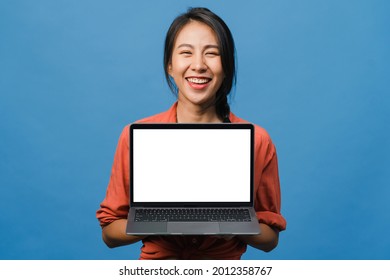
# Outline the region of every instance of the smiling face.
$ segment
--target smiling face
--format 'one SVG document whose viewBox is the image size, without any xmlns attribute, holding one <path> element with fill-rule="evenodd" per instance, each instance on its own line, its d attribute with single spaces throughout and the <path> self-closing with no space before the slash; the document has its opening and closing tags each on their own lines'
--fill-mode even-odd
<svg viewBox="0 0 390 280">
<path fill-rule="evenodd" d="M 173 78 L 178 89 L 178 102 L 184 103 L 188 105 L 194 105 L 200 108 L 207 108 L 215 101 L 216 93 L 220 87 L 224 78 L 224 72 L 222 66 L 217 37 L 212 29 L 206 24 L 196 21 L 191 21 L 181 29 L 176 38 L 172 53 L 170 64 L 168 66 L 168 73 Z"/>
</svg>

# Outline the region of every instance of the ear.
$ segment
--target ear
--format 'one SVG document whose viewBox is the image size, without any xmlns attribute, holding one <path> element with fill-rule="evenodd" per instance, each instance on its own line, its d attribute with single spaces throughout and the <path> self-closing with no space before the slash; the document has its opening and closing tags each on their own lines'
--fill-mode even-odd
<svg viewBox="0 0 390 280">
<path fill-rule="evenodd" d="M 172 76 L 172 65 L 170 62 L 168 65 L 167 71 L 170 76 Z"/>
</svg>

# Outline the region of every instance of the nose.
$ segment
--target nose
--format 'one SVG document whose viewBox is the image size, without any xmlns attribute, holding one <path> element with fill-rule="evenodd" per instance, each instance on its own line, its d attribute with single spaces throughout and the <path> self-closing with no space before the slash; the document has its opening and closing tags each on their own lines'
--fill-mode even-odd
<svg viewBox="0 0 390 280">
<path fill-rule="evenodd" d="M 203 72 L 207 71 L 207 64 L 205 63 L 203 55 L 197 54 L 198 55 L 194 55 L 193 58 L 191 66 L 192 70 L 196 71 L 197 72 Z"/>
</svg>

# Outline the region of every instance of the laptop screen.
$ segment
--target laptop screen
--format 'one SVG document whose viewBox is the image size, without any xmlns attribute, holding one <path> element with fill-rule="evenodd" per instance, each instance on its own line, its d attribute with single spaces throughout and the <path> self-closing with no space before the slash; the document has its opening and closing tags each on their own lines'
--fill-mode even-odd
<svg viewBox="0 0 390 280">
<path fill-rule="evenodd" d="M 167 124 L 163 125 L 138 124 L 131 127 L 131 162 L 132 168 L 131 173 L 132 185 L 132 202 L 141 203 L 175 203 L 180 202 L 189 203 L 204 202 L 208 203 L 251 202 L 251 148 L 251 125 L 242 126 L 236 124 L 202 125 Z"/>
</svg>

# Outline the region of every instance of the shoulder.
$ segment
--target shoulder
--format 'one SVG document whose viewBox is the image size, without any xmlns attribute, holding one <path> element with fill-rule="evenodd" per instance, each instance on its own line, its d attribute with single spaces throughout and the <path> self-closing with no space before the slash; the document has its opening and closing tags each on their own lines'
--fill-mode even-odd
<svg viewBox="0 0 390 280">
<path fill-rule="evenodd" d="M 176 122 L 176 111 L 177 103 L 174 103 L 168 110 L 151 116 L 136 121 L 136 123 L 169 123 Z"/>
<path fill-rule="evenodd" d="M 265 165 L 276 156 L 276 148 L 268 132 L 262 127 L 256 124 L 252 124 L 255 129 L 254 137 L 255 143 L 255 156 L 257 160 L 260 160 L 262 165 Z M 238 117 L 231 113 L 230 118 L 231 122 L 233 123 L 252 123 Z"/>
<path fill-rule="evenodd" d="M 136 121 L 133 123 L 169 123 L 176 122 L 176 111 L 177 103 L 174 103 L 167 111 L 156 114 Z M 121 144 L 129 146 L 129 129 L 131 125 L 132 124 L 127 124 L 122 130 L 119 140 L 119 144 Z"/>
<path fill-rule="evenodd" d="M 134 122 L 135 123 L 169 123 L 176 122 L 176 109 L 177 103 L 174 103 L 168 110 L 151 116 L 140 119 Z M 120 138 L 128 142 L 129 134 L 129 128 L 131 125 L 130 123 L 123 128 Z"/>
<path fill-rule="evenodd" d="M 272 159 L 276 158 L 276 148 L 270 136 L 266 130 L 262 127 L 256 124 L 252 123 L 255 128 L 255 158 L 257 165 L 266 166 Z M 231 113 L 230 117 L 231 123 L 251 123 L 232 114 Z"/>
<path fill-rule="evenodd" d="M 156 114 L 136 121 L 133 123 L 168 123 L 175 122 L 176 120 L 176 109 L 177 103 L 174 103 L 167 111 Z M 119 140 L 119 143 L 122 144 L 129 146 L 129 129 L 131 125 L 132 124 L 127 124 L 122 130 Z"/>
<path fill-rule="evenodd" d="M 272 145 L 272 141 L 270 136 L 268 132 L 262 127 L 256 124 L 252 123 L 237 116 L 232 113 L 230 115 L 230 119 L 232 123 L 250 123 L 254 126 L 255 130 L 255 137 L 256 141 L 261 140 L 259 141 L 271 143 Z"/>
</svg>

